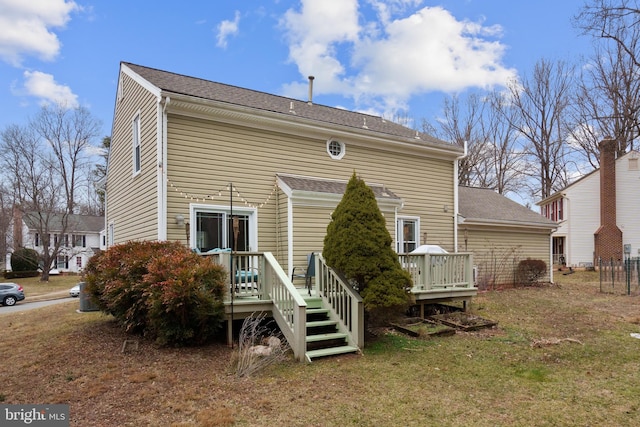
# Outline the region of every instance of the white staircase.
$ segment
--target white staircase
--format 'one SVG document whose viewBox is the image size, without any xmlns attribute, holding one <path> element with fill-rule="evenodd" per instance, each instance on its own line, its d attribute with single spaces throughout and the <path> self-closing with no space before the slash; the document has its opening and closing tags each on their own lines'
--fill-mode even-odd
<svg viewBox="0 0 640 427">
<path fill-rule="evenodd" d="M 348 334 L 339 332 L 338 322 L 330 318 L 330 309 L 323 307 L 323 298 L 312 296 L 303 296 L 307 304 L 306 313 L 306 350 L 305 354 L 308 361 L 312 361 L 312 359 L 349 353 L 354 353 L 359 351 L 358 347 L 349 345 L 348 340 Z"/>
</svg>

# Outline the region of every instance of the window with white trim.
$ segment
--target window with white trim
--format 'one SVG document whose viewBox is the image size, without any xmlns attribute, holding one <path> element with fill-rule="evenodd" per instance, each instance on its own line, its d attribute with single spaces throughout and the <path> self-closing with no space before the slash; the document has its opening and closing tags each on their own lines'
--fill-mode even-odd
<svg viewBox="0 0 640 427">
<path fill-rule="evenodd" d="M 397 224 L 397 253 L 408 253 L 417 248 L 419 241 L 419 218 L 415 217 L 398 217 Z"/>
<path fill-rule="evenodd" d="M 133 120 L 132 127 L 132 137 L 133 159 L 133 170 L 134 174 L 140 172 L 141 168 L 141 153 L 140 130 L 140 115 L 141 114 L 137 113 Z"/>
<path fill-rule="evenodd" d="M 230 210 L 218 207 L 219 208 L 208 209 L 205 207 L 198 207 L 194 209 L 195 223 L 195 238 L 193 242 L 194 246 L 201 252 L 206 252 L 213 249 L 220 249 L 229 248 L 239 251 L 248 251 L 255 250 L 255 238 L 256 234 L 254 216 L 255 212 L 244 210 L 234 211 L 232 216 Z"/>
<path fill-rule="evenodd" d="M 327 152 L 332 159 L 340 160 L 344 157 L 346 151 L 345 144 L 339 141 L 333 139 L 327 140 Z"/>
<path fill-rule="evenodd" d="M 115 228 L 114 223 L 110 223 L 108 227 L 108 242 L 107 242 L 109 246 L 114 245 L 115 233 Z"/>
<path fill-rule="evenodd" d="M 72 236 L 73 240 L 73 246 L 76 247 L 86 247 L 86 235 L 74 235 Z"/>
<path fill-rule="evenodd" d="M 56 259 L 56 263 L 55 268 L 60 269 L 68 269 L 68 256 L 64 255 L 58 255 Z"/>
</svg>

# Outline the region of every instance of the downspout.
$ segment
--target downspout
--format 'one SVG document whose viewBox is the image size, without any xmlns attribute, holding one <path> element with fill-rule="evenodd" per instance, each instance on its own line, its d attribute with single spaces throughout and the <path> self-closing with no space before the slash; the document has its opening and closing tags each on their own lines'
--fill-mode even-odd
<svg viewBox="0 0 640 427">
<path fill-rule="evenodd" d="M 158 116 L 159 121 L 158 126 L 160 135 L 159 138 L 159 146 L 157 149 L 157 167 L 158 173 L 157 177 L 158 189 L 158 216 L 159 220 L 158 229 L 158 240 L 163 241 L 167 240 L 167 179 L 166 175 L 167 153 L 167 108 L 170 103 L 170 99 L 168 96 L 164 98 L 164 103 L 161 98 L 158 104 L 162 106 L 161 112 Z"/>
<path fill-rule="evenodd" d="M 468 153 L 468 144 L 466 140 L 464 142 L 464 150 L 463 154 L 455 159 L 454 168 L 454 186 L 453 190 L 454 194 L 454 211 L 453 215 L 454 229 L 454 252 L 458 254 L 458 225 L 459 205 L 458 201 L 459 187 L 459 161 L 467 157 Z"/>
</svg>

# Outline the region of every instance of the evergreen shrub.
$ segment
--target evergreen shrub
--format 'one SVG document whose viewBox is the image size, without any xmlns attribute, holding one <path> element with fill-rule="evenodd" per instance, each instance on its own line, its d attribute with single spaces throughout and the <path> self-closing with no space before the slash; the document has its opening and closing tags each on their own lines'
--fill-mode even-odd
<svg viewBox="0 0 640 427">
<path fill-rule="evenodd" d="M 34 249 L 28 248 L 17 248 L 11 255 L 11 259 L 10 259 L 12 271 L 17 272 L 30 272 L 37 271 L 38 267 L 38 261 L 39 257 L 38 253 Z"/>
<path fill-rule="evenodd" d="M 362 179 L 358 178 L 354 173 L 347 185 L 345 193 L 341 201 L 333 212 L 324 241 L 323 256 L 330 267 L 342 273 L 359 292 L 363 298 L 363 303 L 370 320 L 383 321 L 405 310 L 412 301 L 412 297 L 409 291 L 412 286 L 410 274 L 402 269 L 397 255 L 392 246 L 392 239 L 386 227 L 385 219 L 378 206 L 373 192 Z"/>
</svg>

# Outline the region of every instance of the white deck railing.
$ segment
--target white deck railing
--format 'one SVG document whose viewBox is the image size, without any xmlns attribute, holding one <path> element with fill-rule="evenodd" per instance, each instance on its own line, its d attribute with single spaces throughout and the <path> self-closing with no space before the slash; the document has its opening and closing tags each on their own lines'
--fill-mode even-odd
<svg viewBox="0 0 640 427">
<path fill-rule="evenodd" d="M 290 279 L 270 252 L 265 252 L 264 257 L 265 261 L 264 278 L 265 283 L 269 283 L 271 288 L 270 294 L 274 307 L 273 314 L 274 318 L 280 327 L 283 334 L 288 341 L 294 353 L 294 357 L 299 360 L 305 360 L 306 346 L 306 303 Z"/>
<path fill-rule="evenodd" d="M 362 297 L 350 286 L 332 269 L 326 265 L 322 256 L 318 254 L 315 258 L 316 265 L 315 270 L 316 274 L 314 288 L 317 295 L 322 298 L 326 308 L 331 310 L 330 317 L 334 320 L 338 321 L 338 329 L 349 336 L 349 344 L 357 347 L 362 348 L 364 344 L 364 311 Z"/>
<path fill-rule="evenodd" d="M 239 252 L 222 251 L 210 253 L 205 253 L 201 255 L 212 257 L 215 262 L 225 267 L 229 273 L 228 279 L 229 287 L 225 296 L 225 302 L 229 304 L 259 300 L 271 301 L 273 305 L 272 314 L 283 334 L 289 343 L 296 359 L 305 361 L 306 343 L 306 303 L 302 297 L 280 265 L 270 252 Z"/>
<path fill-rule="evenodd" d="M 444 289 L 470 289 L 474 288 L 473 273 L 473 259 L 471 254 L 467 253 L 454 253 L 452 254 L 399 254 L 400 262 L 404 269 L 409 272 L 413 281 L 413 285 L 412 292 L 417 292 L 440 291 Z"/>
</svg>

